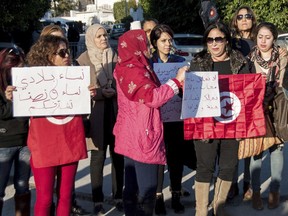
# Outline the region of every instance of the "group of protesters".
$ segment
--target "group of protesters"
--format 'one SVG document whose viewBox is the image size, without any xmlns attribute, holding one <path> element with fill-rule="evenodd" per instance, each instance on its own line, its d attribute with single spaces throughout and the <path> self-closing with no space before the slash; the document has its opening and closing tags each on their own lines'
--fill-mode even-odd
<svg viewBox="0 0 288 216">
<path fill-rule="evenodd" d="M 214 184 L 214 195 L 211 204 L 214 215 L 220 216 L 229 215 L 224 208 L 226 200 L 235 198 L 239 194 L 238 181 L 238 154 L 239 138 L 212 138 L 195 139 L 184 136 L 185 130 L 195 121 L 189 120 L 162 123 L 160 108 L 176 95 L 182 98 L 185 74 L 194 71 L 218 71 L 218 75 L 249 74 L 260 74 L 266 85 L 263 106 L 267 134 L 263 136 L 263 140 L 273 139 L 274 143 L 269 149 L 271 156 L 271 179 L 268 208 L 273 209 L 278 207 L 280 202 L 280 186 L 284 160 L 283 150 L 285 141 L 275 133 L 272 115 L 275 90 L 282 87 L 284 74 L 287 73 L 287 50 L 278 47 L 275 43 L 278 35 L 276 26 L 268 22 L 257 23 L 256 17 L 251 8 L 247 6 L 241 6 L 235 11 L 229 27 L 217 18 L 204 23 L 203 50 L 195 55 L 190 64 L 179 68 L 175 76 L 161 84 L 153 69 L 154 63 L 183 63 L 185 59 L 172 53 L 173 30 L 168 26 L 153 19 L 144 21 L 141 29 L 131 29 L 119 37 L 117 54 L 110 46 L 107 31 L 99 24 L 94 24 L 87 29 L 85 40 L 87 50 L 77 57 L 73 66 L 90 66 L 90 85 L 86 87 L 91 96 L 91 114 L 84 115 L 13 117 L 13 92 L 18 90 L 12 83 L 11 71 L 13 67 L 61 66 L 72 66 L 68 42 L 60 27 L 56 25 L 47 26 L 26 56 L 20 47 L 16 46 L 2 50 L 0 54 L 0 110 L 0 216 L 3 208 L 5 192 L 9 179 L 11 168 L 14 162 L 15 211 L 17 216 L 30 216 L 31 193 L 29 187 L 29 180 L 32 168 L 36 189 L 36 201 L 33 214 L 39 216 L 61 215 L 62 216 L 91 214 L 78 206 L 75 197 L 75 177 L 79 160 L 87 158 L 87 150 L 91 152 L 90 171 L 93 206 L 93 215 L 104 215 L 103 171 L 108 147 L 112 163 L 112 198 L 117 211 L 124 211 L 126 216 L 143 215 L 167 215 L 162 191 L 165 165 L 168 165 L 171 196 L 171 206 L 175 213 L 180 214 L 185 212 L 185 207 L 181 202 L 181 197 L 191 195 L 181 185 L 183 169 L 184 165 L 196 170 L 195 183 L 196 216 L 208 216 L 210 184 Z M 245 160 L 243 191 L 243 199 L 252 201 L 252 208 L 261 211 L 264 207 L 261 197 L 261 183 L 260 179 L 262 158 L 262 153 Z M 55 181 L 57 201 L 55 205 L 53 199 Z M 211 181 L 216 174 L 216 182 Z"/>
</svg>

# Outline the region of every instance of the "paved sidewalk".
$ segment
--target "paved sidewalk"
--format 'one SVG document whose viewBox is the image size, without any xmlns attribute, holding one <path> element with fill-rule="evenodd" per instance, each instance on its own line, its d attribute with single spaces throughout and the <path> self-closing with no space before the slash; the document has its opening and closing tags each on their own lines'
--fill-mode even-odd
<svg viewBox="0 0 288 216">
<path fill-rule="evenodd" d="M 263 163 L 262 172 L 262 195 L 265 207 L 263 211 L 257 211 L 251 208 L 251 202 L 243 202 L 241 198 L 242 194 L 236 198 L 233 202 L 226 205 L 227 211 L 233 216 L 281 216 L 288 215 L 288 169 L 287 164 L 284 165 L 283 176 L 281 187 L 281 204 L 276 210 L 269 210 L 267 207 L 267 199 L 269 191 L 270 175 L 270 155 L 266 153 Z M 80 162 L 76 178 L 76 186 L 77 200 L 81 206 L 90 211 L 92 211 L 93 205 L 91 197 L 90 179 L 89 170 L 89 158 Z M 182 203 L 187 207 L 183 216 L 190 216 L 195 214 L 194 181 L 195 171 L 191 172 L 189 169 L 185 169 L 183 177 L 183 186 L 191 193 L 191 197 L 182 197 Z M 104 192 L 106 199 L 104 206 L 107 216 L 120 216 L 124 215 L 123 212 L 118 212 L 112 204 L 110 199 L 111 189 L 111 177 L 110 172 L 111 168 L 110 159 L 108 156 L 104 171 Z M 3 212 L 2 216 L 14 216 L 14 202 L 13 198 L 14 190 L 12 185 L 6 188 L 6 193 Z M 169 191 L 169 177 L 166 169 L 164 184 L 164 196 L 167 209 L 167 215 L 175 216 L 180 214 L 175 214 L 171 208 L 171 195 Z M 243 161 L 241 161 L 239 165 L 239 188 L 242 189 L 243 175 Z M 32 194 L 32 208 L 35 202 L 35 190 L 33 177 L 31 177 L 30 182 Z M 288 146 L 285 146 L 284 151 L 286 157 L 288 154 Z M 213 189 L 211 185 L 210 199 L 212 199 Z"/>
</svg>

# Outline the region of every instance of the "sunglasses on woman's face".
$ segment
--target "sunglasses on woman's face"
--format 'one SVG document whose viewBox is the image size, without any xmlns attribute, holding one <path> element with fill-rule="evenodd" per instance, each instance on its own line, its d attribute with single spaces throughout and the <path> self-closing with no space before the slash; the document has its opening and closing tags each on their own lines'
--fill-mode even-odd
<svg viewBox="0 0 288 216">
<path fill-rule="evenodd" d="M 207 41 L 208 44 L 212 44 L 214 40 L 216 43 L 223 43 L 225 41 L 225 37 L 216 37 L 214 38 L 208 37 L 206 41 Z"/>
<path fill-rule="evenodd" d="M 20 56 L 20 55 L 23 56 L 25 55 L 23 51 L 19 48 L 15 47 L 13 47 L 9 49 L 8 54 L 14 53 L 15 55 Z"/>
<path fill-rule="evenodd" d="M 68 49 L 60 49 L 59 51 L 55 53 L 55 55 L 59 55 L 61 58 L 65 58 L 67 53 L 68 57 L 70 54 L 70 50 Z"/>
<path fill-rule="evenodd" d="M 245 19 L 250 20 L 253 18 L 252 14 L 244 14 L 246 15 L 239 14 L 241 15 L 237 15 L 237 19 L 238 21 L 243 19 L 245 16 Z"/>
</svg>

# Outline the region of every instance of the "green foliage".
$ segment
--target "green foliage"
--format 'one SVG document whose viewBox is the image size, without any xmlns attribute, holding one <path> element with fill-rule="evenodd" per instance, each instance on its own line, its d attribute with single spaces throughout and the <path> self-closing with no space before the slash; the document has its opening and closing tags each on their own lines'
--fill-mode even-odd
<svg viewBox="0 0 288 216">
<path fill-rule="evenodd" d="M 113 6 L 113 10 L 115 22 L 117 23 L 122 22 L 121 20 L 125 18 L 129 20 L 130 12 L 130 8 L 133 8 L 135 10 L 137 9 L 136 2 L 136 0 L 121 0 L 121 2 L 115 2 Z M 133 22 L 133 17 L 132 20 Z"/>
<path fill-rule="evenodd" d="M 1 0 L 0 9 L 1 18 L 0 21 L 0 31 L 7 32 L 17 30 L 22 31 L 26 30 L 31 27 L 34 23 L 40 19 L 50 7 L 50 1 L 46 0 Z"/>
<path fill-rule="evenodd" d="M 77 5 L 74 0 L 53 0 L 54 3 L 52 8 L 53 8 L 55 12 L 55 16 L 62 16 L 69 15 L 70 10 L 76 9 Z M 56 5 L 56 9 L 55 7 Z"/>
<path fill-rule="evenodd" d="M 142 5 L 144 13 L 144 18 L 154 18 L 158 19 L 160 23 L 165 23 L 172 27 L 175 32 L 185 32 L 194 33 L 192 32 L 200 33 L 204 31 L 202 21 L 199 15 L 200 4 L 200 0 L 140 0 L 138 3 Z M 228 24 L 231 19 L 233 14 L 239 6 L 243 5 L 247 5 L 251 7 L 254 11 L 257 17 L 258 21 L 268 21 L 273 23 L 282 31 L 288 31 L 288 19 L 287 15 L 288 7 L 288 0 L 215 0 L 217 6 L 218 12 L 222 20 Z"/>
<path fill-rule="evenodd" d="M 144 18 L 155 18 L 161 23 L 167 24 L 167 25 L 171 26 L 174 32 L 189 33 L 199 33 L 203 32 L 203 25 L 201 20 L 199 16 L 200 2 L 199 0 L 181 0 L 181 4 L 179 0 L 141 0 L 140 3 L 142 5 L 144 13 Z"/>
<path fill-rule="evenodd" d="M 222 0 L 221 2 L 220 0 L 220 6 L 221 14 L 225 14 L 226 15 L 221 16 L 225 21 L 229 21 L 231 18 L 236 9 L 241 5 L 247 5 L 251 7 L 256 15 L 258 22 L 265 21 L 270 22 L 276 25 L 280 31 L 288 31 L 288 21 L 287 17 L 288 5 L 288 0 L 244 0 L 238 1 L 240 0 L 226 1 Z"/>
<path fill-rule="evenodd" d="M 124 18 L 126 15 L 127 17 L 127 13 L 128 13 L 126 9 L 125 3 L 126 2 L 122 0 L 121 2 L 115 2 L 113 7 L 113 11 L 115 22 L 120 22 L 120 20 Z"/>
</svg>

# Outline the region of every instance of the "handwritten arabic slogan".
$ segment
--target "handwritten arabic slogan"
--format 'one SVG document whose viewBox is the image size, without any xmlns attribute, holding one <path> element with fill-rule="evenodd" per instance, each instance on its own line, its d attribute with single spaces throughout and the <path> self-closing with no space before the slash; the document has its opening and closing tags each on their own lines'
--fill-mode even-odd
<svg viewBox="0 0 288 216">
<path fill-rule="evenodd" d="M 181 118 L 184 119 L 192 117 L 212 117 L 221 116 L 220 99 L 219 87 L 218 76 L 218 72 L 212 71 L 208 72 L 189 72 L 185 74 L 184 91 L 183 99 L 182 104 L 182 109 Z"/>
<path fill-rule="evenodd" d="M 51 66 L 47 67 L 34 67 L 12 68 L 12 85 L 16 87 L 16 91 L 13 92 L 13 106 L 14 116 L 42 116 L 65 115 L 85 114 L 89 114 L 91 109 L 90 102 L 90 93 L 88 89 L 90 82 L 90 72 L 88 66 Z"/>
<path fill-rule="evenodd" d="M 181 111 L 181 106 L 182 102 L 181 98 L 177 95 L 176 95 L 164 105 L 161 108 L 161 115 L 163 122 L 170 122 L 183 121 L 180 119 Z M 156 74 L 157 74 L 158 78 L 162 84 L 166 83 L 168 80 L 175 77 L 177 73 L 178 69 L 186 65 L 187 63 L 183 62 L 185 63 L 154 63 L 153 67 Z"/>
</svg>

